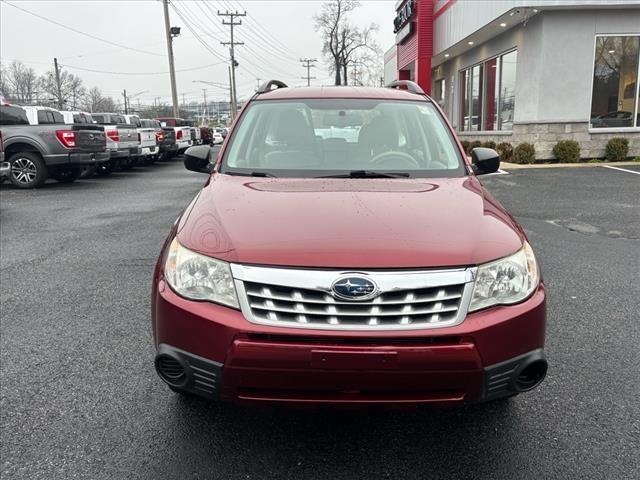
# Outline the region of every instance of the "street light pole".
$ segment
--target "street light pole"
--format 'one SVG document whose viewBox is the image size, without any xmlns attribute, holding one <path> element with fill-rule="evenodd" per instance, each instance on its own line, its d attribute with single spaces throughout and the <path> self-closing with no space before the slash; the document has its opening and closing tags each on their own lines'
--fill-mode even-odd
<svg viewBox="0 0 640 480">
<path fill-rule="evenodd" d="M 173 113 L 174 117 L 178 117 L 179 112 L 177 91 L 175 73 L 173 49 L 172 43 L 173 39 L 170 24 L 168 5 L 168 0 L 163 0 L 164 17 L 167 46 L 169 61 L 169 65 L 171 85 L 173 109 Z"/>
</svg>

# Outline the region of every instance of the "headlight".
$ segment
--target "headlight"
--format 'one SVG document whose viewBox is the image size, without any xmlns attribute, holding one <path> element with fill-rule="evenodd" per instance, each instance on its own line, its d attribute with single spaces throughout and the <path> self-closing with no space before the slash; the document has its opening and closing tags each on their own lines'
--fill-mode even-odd
<svg viewBox="0 0 640 480">
<path fill-rule="evenodd" d="M 469 311 L 473 311 L 499 304 L 514 304 L 522 301 L 531 295 L 538 285 L 539 281 L 539 272 L 537 263 L 530 245 L 525 241 L 523 248 L 511 256 L 479 266 L 477 273 Z"/>
<path fill-rule="evenodd" d="M 174 291 L 185 298 L 196 300 L 206 300 L 226 305 L 235 308 L 239 308 L 238 301 L 229 264 L 226 262 L 195 253 L 185 248 L 174 238 L 170 246 L 164 267 L 165 278 Z"/>
</svg>

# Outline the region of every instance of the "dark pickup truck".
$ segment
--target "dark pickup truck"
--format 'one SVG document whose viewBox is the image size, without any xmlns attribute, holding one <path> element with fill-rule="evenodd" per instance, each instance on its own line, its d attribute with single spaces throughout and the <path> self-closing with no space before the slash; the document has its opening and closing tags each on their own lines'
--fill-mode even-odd
<svg viewBox="0 0 640 480">
<path fill-rule="evenodd" d="M 96 166 L 109 161 L 109 153 L 105 151 L 106 141 L 104 131 L 102 127 L 85 124 L 79 125 L 65 125 L 62 120 L 58 123 L 30 125 L 24 110 L 20 107 L 8 105 L 0 105 L 0 126 L 2 133 L 5 157 L 10 169 L 8 176 L 12 184 L 19 188 L 35 188 L 41 186 L 50 177 L 62 183 L 71 183 L 79 177 L 84 167 Z"/>
</svg>

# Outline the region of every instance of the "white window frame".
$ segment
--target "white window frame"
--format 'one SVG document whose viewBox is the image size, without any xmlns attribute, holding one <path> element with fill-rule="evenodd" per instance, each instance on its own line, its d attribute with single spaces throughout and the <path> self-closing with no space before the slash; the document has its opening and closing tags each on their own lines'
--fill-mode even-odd
<svg viewBox="0 0 640 480">
<path fill-rule="evenodd" d="M 595 59 L 598 37 L 640 37 L 640 33 L 600 33 L 594 35 L 593 54 L 591 65 L 591 88 L 589 100 L 589 117 L 587 121 L 589 133 L 621 133 L 640 132 L 640 125 L 629 127 L 617 127 L 595 128 L 591 127 L 591 113 L 593 105 L 593 90 L 595 79 Z M 640 105 L 640 48 L 639 50 L 638 69 L 636 79 L 636 92 L 635 105 L 633 115 L 633 119 L 634 123 L 638 122 L 638 117 Z"/>
</svg>

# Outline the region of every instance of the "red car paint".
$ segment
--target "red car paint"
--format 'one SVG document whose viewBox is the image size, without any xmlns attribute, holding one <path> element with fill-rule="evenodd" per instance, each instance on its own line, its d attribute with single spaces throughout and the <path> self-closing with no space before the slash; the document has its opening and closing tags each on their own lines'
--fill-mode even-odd
<svg viewBox="0 0 640 480">
<path fill-rule="evenodd" d="M 232 401 L 298 404 L 390 404 L 403 403 L 456 404 L 485 400 L 492 383 L 487 368 L 544 348 L 546 291 L 542 282 L 528 299 L 515 305 L 493 307 L 467 314 L 462 324 L 444 328 L 392 331 L 365 331 L 289 328 L 250 323 L 239 310 L 209 302 L 188 300 L 173 292 L 164 278 L 163 266 L 168 246 L 174 237 L 187 249 L 235 264 L 342 270 L 409 269 L 436 269 L 473 266 L 499 259 L 518 251 L 526 240 L 525 232 L 472 174 L 462 178 L 438 179 L 327 179 L 258 178 L 225 175 L 214 171 L 206 185 L 175 223 L 162 250 L 154 272 L 152 298 L 153 341 L 160 350 L 165 345 L 221 365 L 216 398 Z M 331 98 L 415 99 L 415 94 L 391 89 L 361 89 L 344 87 L 330 90 Z M 327 98 L 325 89 L 304 89 L 280 89 L 263 95 L 273 98 Z M 219 155 L 221 159 L 234 133 L 232 128 Z M 457 141 L 463 160 L 471 167 Z"/>
</svg>

